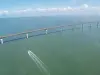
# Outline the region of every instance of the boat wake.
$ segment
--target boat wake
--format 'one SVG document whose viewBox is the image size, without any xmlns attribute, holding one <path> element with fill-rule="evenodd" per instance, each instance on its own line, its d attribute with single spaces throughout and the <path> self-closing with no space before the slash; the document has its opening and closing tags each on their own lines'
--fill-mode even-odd
<svg viewBox="0 0 100 75">
<path fill-rule="evenodd" d="M 28 50 L 28 53 L 31 59 L 35 62 L 37 66 L 44 75 L 50 75 L 50 73 L 46 65 L 35 55 L 32 51 Z"/>
</svg>

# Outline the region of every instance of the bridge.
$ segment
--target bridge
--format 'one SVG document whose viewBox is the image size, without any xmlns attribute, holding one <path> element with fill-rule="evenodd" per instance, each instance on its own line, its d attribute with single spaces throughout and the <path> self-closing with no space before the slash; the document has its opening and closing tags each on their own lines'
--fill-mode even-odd
<svg viewBox="0 0 100 75">
<path fill-rule="evenodd" d="M 78 28 L 82 28 L 81 29 L 83 33 L 84 27 L 84 25 L 90 28 L 91 29 L 93 25 L 97 28 L 99 28 L 99 23 L 100 21 L 95 21 L 97 22 L 88 22 L 76 24 L 64 25 L 56 26 L 45 28 L 38 29 L 34 30 L 30 30 L 19 33 L 13 34 L 9 34 L 5 36 L 0 36 L 0 44 L 2 44 L 13 41 L 23 39 L 27 39 L 31 37 L 43 35 L 46 35 L 52 33 L 60 32 L 70 29 L 68 30 L 73 30 Z"/>
</svg>

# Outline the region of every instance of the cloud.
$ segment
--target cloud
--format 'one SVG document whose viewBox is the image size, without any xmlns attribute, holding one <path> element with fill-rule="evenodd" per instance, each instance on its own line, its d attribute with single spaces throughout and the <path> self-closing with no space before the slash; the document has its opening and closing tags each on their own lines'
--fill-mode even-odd
<svg viewBox="0 0 100 75">
<path fill-rule="evenodd" d="M 7 16 L 9 13 L 9 11 L 7 10 L 0 10 L 0 15 L 3 16 Z"/>
<path fill-rule="evenodd" d="M 69 6 L 65 8 L 37 8 L 36 11 L 39 12 L 60 12 L 71 11 L 74 9 Z M 34 8 L 34 10 L 35 10 L 35 9 Z"/>
<path fill-rule="evenodd" d="M 87 8 L 88 8 L 88 5 L 87 4 L 83 4 L 84 7 Z"/>
<path fill-rule="evenodd" d="M 32 8 L 26 8 L 28 9 L 23 9 L 11 11 L 14 13 L 19 14 L 30 12 L 34 11 L 33 10 Z"/>
<path fill-rule="evenodd" d="M 58 8 L 59 7 L 55 7 L 49 8 L 51 7 L 47 8 L 30 8 L 15 10 L 10 10 L 12 11 L 6 10 L 2 10 L 0 11 L 0 15 L 13 15 L 11 14 L 16 15 L 22 16 L 25 15 L 41 15 L 39 14 L 43 15 L 45 15 L 49 14 L 47 15 L 55 13 L 53 14 L 81 14 L 85 13 L 86 14 L 91 13 L 89 14 L 94 14 L 98 12 L 100 12 L 99 9 L 100 11 L 100 7 L 96 7 L 90 6 L 87 4 L 82 4 L 81 6 L 77 7 L 72 7 L 70 6 Z"/>
</svg>

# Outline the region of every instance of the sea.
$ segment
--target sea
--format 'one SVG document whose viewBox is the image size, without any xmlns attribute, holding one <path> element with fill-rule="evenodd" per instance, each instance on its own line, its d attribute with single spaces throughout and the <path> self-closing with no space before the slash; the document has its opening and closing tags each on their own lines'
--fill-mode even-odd
<svg viewBox="0 0 100 75">
<path fill-rule="evenodd" d="M 2 44 L 0 44 L 0 75 L 100 75 L 100 24 L 97 28 L 96 23 L 92 23 L 91 25 L 91 29 L 87 26 L 89 26 L 89 24 L 85 24 L 82 31 L 81 27 L 81 23 L 78 28 L 74 28 L 74 30 L 67 29 L 64 31 L 50 34 L 33 37 L 26 39 L 18 40 L 9 42 Z M 43 16 L 39 17 L 28 17 L 8 18 L 0 18 L 0 36 L 4 36 L 6 35 L 13 34 L 29 30 L 32 30 L 41 28 L 45 28 L 62 25 L 67 25 L 71 24 L 73 25 L 77 23 L 90 22 L 95 22 L 99 21 L 100 17 L 98 16 Z"/>
</svg>

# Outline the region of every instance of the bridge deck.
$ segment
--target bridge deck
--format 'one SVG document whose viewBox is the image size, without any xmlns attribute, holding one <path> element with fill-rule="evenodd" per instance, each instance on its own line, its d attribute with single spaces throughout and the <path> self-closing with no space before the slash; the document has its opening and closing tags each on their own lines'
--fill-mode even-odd
<svg viewBox="0 0 100 75">
<path fill-rule="evenodd" d="M 64 28 L 68 26 L 72 26 L 81 25 L 83 25 L 81 26 L 83 30 L 83 26 L 84 24 L 88 24 L 89 26 L 93 23 L 96 23 L 97 28 L 98 28 L 99 22 L 100 21 L 97 22 L 89 22 L 76 24 L 70 25 L 63 25 L 51 27 L 47 28 L 43 28 L 39 29 L 26 31 L 20 33 L 5 35 L 7 36 L 0 36 L 0 41 L 2 45 L 4 43 L 4 39 L 10 37 L 12 37 L 22 35 L 24 34 L 26 37 L 27 38 L 30 36 L 28 34 L 33 32 L 44 31 L 45 31 L 47 35 L 47 31 L 50 30 L 60 28 Z"/>
</svg>

